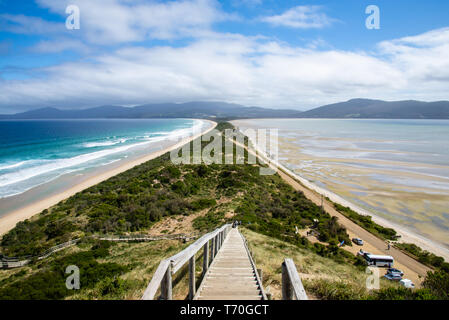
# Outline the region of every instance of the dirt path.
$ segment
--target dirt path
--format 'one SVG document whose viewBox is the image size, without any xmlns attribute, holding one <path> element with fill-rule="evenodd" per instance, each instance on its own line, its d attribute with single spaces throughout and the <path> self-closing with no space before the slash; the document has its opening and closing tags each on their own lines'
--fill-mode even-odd
<svg viewBox="0 0 449 320">
<path fill-rule="evenodd" d="M 373 254 L 388 255 L 392 256 L 395 260 L 394 267 L 401 269 L 404 273 L 404 278 L 410 279 L 419 287 L 427 271 L 431 271 L 431 269 L 397 249 L 392 247 L 388 251 L 386 242 L 367 231 L 343 215 L 334 208 L 333 204 L 324 199 L 323 204 L 324 210 L 332 216 L 337 217 L 340 224 L 346 228 L 351 239 L 355 237 L 363 239 L 365 245 L 361 246 L 353 245 L 352 247 L 344 246 L 345 249 L 355 254 L 361 249 L 369 252 Z M 296 190 L 303 192 L 306 198 L 307 198 L 317 205 L 321 207 L 321 194 L 307 188 L 283 171 L 271 164 L 269 166 L 276 170 L 282 179 Z M 257 157 L 266 163 L 265 159 L 257 155 Z M 249 150 L 253 155 L 257 154 L 253 150 Z M 248 148 L 237 142 L 238 146 L 243 146 L 246 149 Z M 381 276 L 383 275 L 381 271 Z"/>
<path fill-rule="evenodd" d="M 347 229 L 350 238 L 356 237 L 364 240 L 364 246 L 358 246 L 354 245 L 351 247 L 346 246 L 345 249 L 355 254 L 362 248 L 365 251 L 375 254 L 389 255 L 394 257 L 395 261 L 395 267 L 402 270 L 405 273 L 403 277 L 411 280 L 416 284 L 420 284 L 422 280 L 419 276 L 424 277 L 427 272 L 431 270 L 431 269 L 405 254 L 401 251 L 392 247 L 388 251 L 385 241 L 375 236 L 347 218 L 336 210 L 330 202 L 324 200 L 324 210 L 332 216 L 336 216 L 338 218 L 338 222 Z M 282 171 L 277 171 L 281 178 L 289 184 L 296 190 L 302 191 L 306 197 L 317 205 L 321 206 L 321 195 L 308 189 L 291 177 Z"/>
</svg>

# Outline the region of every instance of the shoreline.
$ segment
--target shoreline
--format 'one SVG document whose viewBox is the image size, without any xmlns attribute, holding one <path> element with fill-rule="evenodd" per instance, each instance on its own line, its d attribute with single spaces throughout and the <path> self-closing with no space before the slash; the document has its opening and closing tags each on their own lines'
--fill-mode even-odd
<svg viewBox="0 0 449 320">
<path fill-rule="evenodd" d="M 422 249 L 433 253 L 444 258 L 449 262 L 449 250 L 443 247 L 442 245 L 431 240 L 416 234 L 398 225 L 357 206 L 351 202 L 346 200 L 332 192 L 318 186 L 317 186 L 306 179 L 299 176 L 281 164 L 274 161 L 270 161 L 276 164 L 281 170 L 302 184 L 307 188 L 329 198 L 333 202 L 349 208 L 359 214 L 372 217 L 373 222 L 387 228 L 391 228 L 397 231 L 397 233 L 402 237 L 396 242 L 403 243 L 414 243 Z"/>
<path fill-rule="evenodd" d="M 372 221 L 384 227 L 396 230 L 401 237 L 397 242 L 404 243 L 412 243 L 424 250 L 428 251 L 444 258 L 447 263 L 449 260 L 449 250 L 439 243 L 416 234 L 409 230 L 374 214 L 366 210 L 359 207 L 351 202 L 344 199 L 338 195 L 330 191 L 318 186 L 306 179 L 293 172 L 278 161 L 268 158 L 266 154 L 262 153 L 254 144 L 251 140 L 253 150 L 257 151 L 257 155 L 261 157 L 263 161 L 273 166 L 282 171 L 287 175 L 301 184 L 306 188 L 321 195 L 328 198 L 333 202 L 349 208 L 359 214 L 372 217 Z M 230 121 L 238 129 L 239 129 L 238 125 Z"/>
<path fill-rule="evenodd" d="M 37 201 L 24 207 L 6 214 L 0 217 L 0 237 L 15 227 L 17 223 L 30 218 L 66 199 L 84 190 L 100 183 L 110 178 L 133 168 L 134 167 L 156 158 L 164 154 L 182 146 L 187 143 L 198 138 L 214 129 L 218 124 L 214 121 L 203 119 L 195 119 L 211 124 L 211 127 L 193 136 L 188 137 L 173 145 L 158 151 L 156 151 L 141 157 L 125 163 L 117 167 L 89 178 L 64 191 Z"/>
</svg>

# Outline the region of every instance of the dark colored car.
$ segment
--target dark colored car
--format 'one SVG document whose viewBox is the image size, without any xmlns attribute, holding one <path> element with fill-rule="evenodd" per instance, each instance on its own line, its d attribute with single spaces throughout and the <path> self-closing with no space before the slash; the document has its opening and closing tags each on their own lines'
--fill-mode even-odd
<svg viewBox="0 0 449 320">
<path fill-rule="evenodd" d="M 384 278 L 385 278 L 392 281 L 398 281 L 402 280 L 402 276 L 401 276 L 398 274 L 393 274 L 389 273 L 385 275 L 384 274 Z"/>
<path fill-rule="evenodd" d="M 401 270 L 394 268 L 390 268 L 387 270 L 387 274 L 397 274 L 401 276 L 401 278 L 404 274 Z"/>
</svg>

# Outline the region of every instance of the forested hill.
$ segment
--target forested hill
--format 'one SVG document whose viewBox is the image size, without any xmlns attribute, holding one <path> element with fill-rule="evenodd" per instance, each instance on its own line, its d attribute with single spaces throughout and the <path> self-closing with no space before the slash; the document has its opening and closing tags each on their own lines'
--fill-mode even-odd
<svg viewBox="0 0 449 320">
<path fill-rule="evenodd" d="M 110 106 L 104 106 L 80 110 L 63 110 L 55 108 L 46 108 L 29 111 L 12 115 L 0 115 L 0 119 L 75 119 L 98 118 L 198 118 L 207 119 L 224 118 L 228 119 L 247 118 L 293 118 L 298 117 L 301 111 L 295 110 L 283 110 L 269 109 L 257 107 L 247 107 L 240 105 L 221 102 L 190 102 L 188 103 L 176 103 L 148 104 L 134 107 Z"/>
<path fill-rule="evenodd" d="M 301 113 L 300 118 L 354 118 L 377 119 L 449 119 L 449 101 L 430 102 L 412 101 L 399 101 L 391 102 L 379 100 L 358 99 L 354 99 L 348 101 L 324 106 Z"/>
<path fill-rule="evenodd" d="M 449 119 L 449 101 L 427 102 L 410 100 L 389 102 L 388 101 L 363 99 L 353 99 L 348 101 L 327 105 L 303 112 L 299 110 L 262 108 L 258 107 L 249 107 L 241 105 L 222 102 L 199 102 L 175 103 L 147 104 L 133 107 L 111 106 L 103 106 L 79 110 L 80 109 L 65 110 L 54 108 L 45 108 L 9 115 L 0 115 L 0 119 L 84 119 L 107 118 L 189 118 L 212 119 L 229 119 L 280 118 L 349 118 L 372 119 Z M 301 102 L 298 102 L 297 108 L 302 109 Z"/>
</svg>

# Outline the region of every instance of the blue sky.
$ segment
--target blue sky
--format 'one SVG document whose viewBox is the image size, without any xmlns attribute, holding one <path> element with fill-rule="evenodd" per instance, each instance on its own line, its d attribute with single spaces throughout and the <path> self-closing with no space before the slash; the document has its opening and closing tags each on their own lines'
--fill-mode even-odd
<svg viewBox="0 0 449 320">
<path fill-rule="evenodd" d="M 12 113 L 41 107 L 82 108 L 106 104 L 133 105 L 153 102 L 205 100 L 218 100 L 265 107 L 307 109 L 324 104 L 360 97 L 393 100 L 405 99 L 436 100 L 449 100 L 449 1 L 375 0 L 294 1 L 286 0 L 191 0 L 173 1 L 139 0 L 44 0 L 27 1 L 0 0 L 0 113 Z M 65 26 L 66 17 L 65 8 L 74 3 L 80 10 L 80 30 L 68 30 Z M 365 26 L 367 5 L 376 5 L 380 10 L 380 30 L 368 30 Z"/>
</svg>

